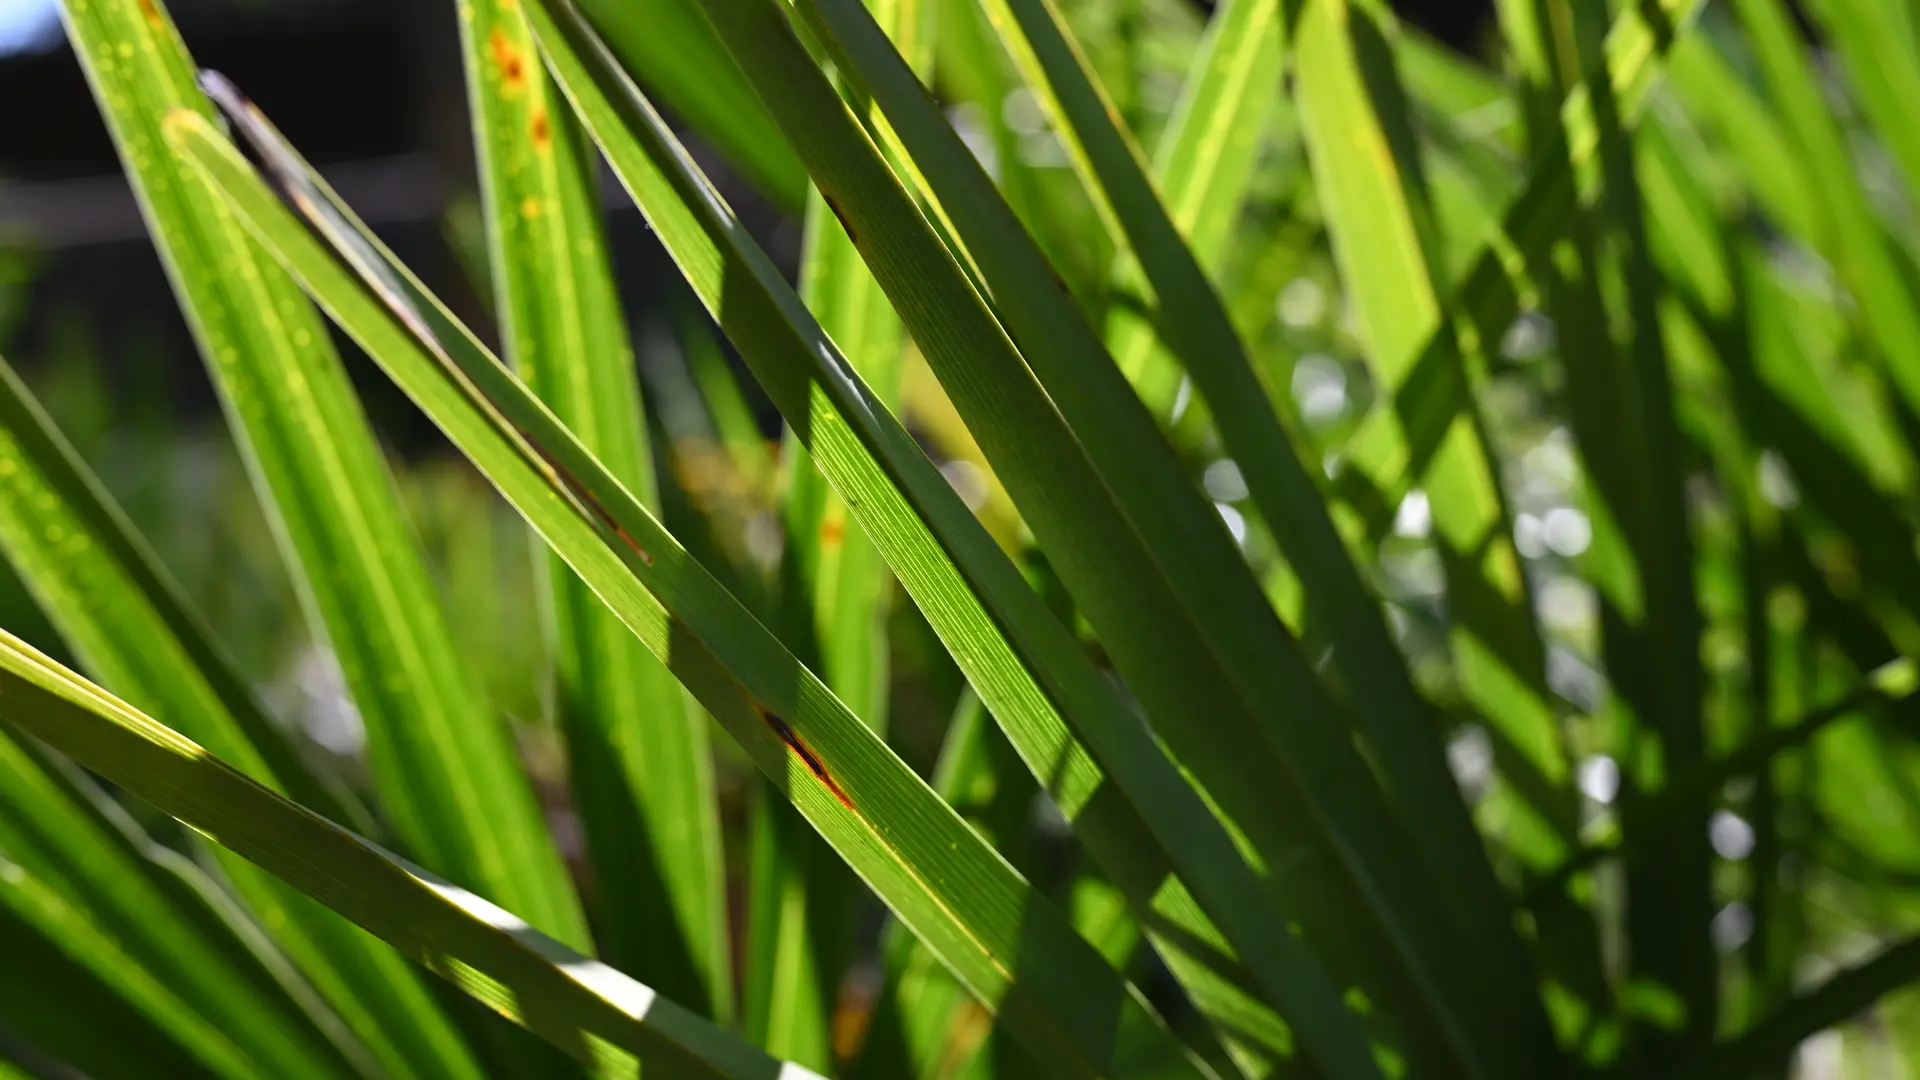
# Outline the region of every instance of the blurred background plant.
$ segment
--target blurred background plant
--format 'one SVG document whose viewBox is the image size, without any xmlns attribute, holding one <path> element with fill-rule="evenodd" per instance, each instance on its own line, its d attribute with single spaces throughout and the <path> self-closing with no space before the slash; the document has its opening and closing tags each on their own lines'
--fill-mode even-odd
<svg viewBox="0 0 1920 1080">
<path fill-rule="evenodd" d="M 1048 8 L 971 0 L 868 5 L 983 166 L 1168 438 L 1320 678 L 1315 700 L 1288 703 L 1350 725 L 1346 736 L 1425 862 L 1456 859 L 1446 828 L 1397 785 L 1441 746 L 1500 891 L 1464 944 L 1409 946 L 1420 964 L 1482 952 L 1488 923 L 1524 944 L 1526 988 L 1543 1002 L 1457 1015 L 1378 968 L 1345 967 L 1325 923 L 1302 935 L 1364 1018 L 1383 1074 L 1902 1077 L 1920 1069 L 1920 751 L 1910 657 L 1920 617 L 1920 10 L 1901 0 L 1407 4 L 1068 0 L 1068 73 L 1024 20 Z M 711 573 L 1146 995 L 1181 1047 L 1069 1067 L 966 1003 L 731 738 L 711 737 L 713 775 L 624 811 L 582 789 L 582 770 L 634 761 L 633 778 L 705 758 L 711 724 L 688 703 L 685 747 L 615 733 L 596 767 L 579 709 L 618 729 L 620 693 L 649 694 L 652 721 L 682 697 L 388 375 L 390 360 L 334 334 L 416 539 L 460 674 L 504 721 L 512 758 L 570 875 L 535 888 L 552 924 L 491 889 L 373 760 L 380 727 L 325 591 L 326 509 L 290 510 L 265 429 L 230 429 L 250 391 L 219 383 L 198 360 L 53 8 L 0 6 L 0 348 L 316 772 L 372 806 L 390 844 L 777 1055 L 834 1076 L 1365 1075 L 1272 1021 L 1272 985 L 1238 986 L 1259 1016 L 1210 999 L 984 710 L 952 650 L 828 493 L 750 351 L 657 221 L 565 72 L 548 82 L 514 5 L 211 3 L 173 5 L 195 61 L 223 70 L 309 155 L 399 259 L 523 377 Z M 760 246 L 1094 663 L 1143 696 L 1143 711 L 1187 768 L 1169 724 L 1074 570 L 1083 543 L 1028 525 L 1046 489 L 885 298 L 915 287 L 840 226 L 888 218 L 886 196 L 838 174 L 864 202 L 830 205 L 808 186 L 830 164 L 859 156 L 806 143 L 753 65 L 752 0 L 582 2 L 586 13 Z M 213 1050 L 119 967 L 165 984 L 169 960 L 38 920 L 10 891 L 0 930 L 0 1074 L 285 1076 L 272 1042 Z M 967 190 L 825 0 L 780 9 L 1111 480 L 1091 406 L 1028 349 L 1068 349 L 1013 309 L 1017 248 L 962 208 Z M 542 313 L 543 275 L 611 257 L 612 356 L 631 340 L 644 444 L 628 449 L 542 364 L 576 364 Z M 209 742 L 158 691 L 117 683 L 56 596 L 78 588 L 10 532 L 0 625 L 173 726 Z M 1357 653 L 1308 514 L 1281 525 L 1272 461 L 1303 461 L 1405 659 L 1405 675 Z M 151 19 L 146 51 L 178 48 L 149 0 L 70 0 L 97 96 L 158 130 L 166 95 L 114 50 L 115 18 Z M 315 1076 L 398 1073 L 318 976 L 285 993 Z M 1271 406 L 1218 393 L 1194 355 L 1208 324 L 1152 226 L 1178 227 Z M 419 1075 L 555 1075 L 563 1065 L 436 989 L 477 1065 Z M 1111 100 L 1113 121 L 1142 148 L 1165 218 L 1129 201 L 1127 158 L 1077 111 L 1073 70 Z M 613 165 L 521 201 L 519 155 L 556 143 Z M 1390 692 L 1369 687 L 1410 678 L 1433 745 L 1369 725 Z M 0 866 L 32 870 L 35 827 L 0 798 Z M 138 798 L 139 833 L 241 881 Z M 1272 835 L 1217 807 L 1263 882 Z M 539 251 L 540 208 L 575 198 L 556 262 Z M 668 837 L 717 829 L 718 848 L 676 871 Z M 453 801 L 464 784 L 488 790 L 483 766 L 435 759 Z M 1240 616 L 1180 589 L 1186 609 L 1238 634 Z M 279 972 L 274 944 L 205 932 Z M 655 879 L 620 885 L 615 858 L 653 859 Z M 122 153 L 171 155 L 119 119 Z M 600 836 L 647 822 L 640 856 Z"/>
</svg>

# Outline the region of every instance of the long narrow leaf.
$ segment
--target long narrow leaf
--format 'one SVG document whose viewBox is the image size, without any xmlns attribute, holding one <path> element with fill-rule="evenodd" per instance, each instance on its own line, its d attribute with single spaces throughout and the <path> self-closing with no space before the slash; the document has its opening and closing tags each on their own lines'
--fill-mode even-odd
<svg viewBox="0 0 1920 1080">
<path fill-rule="evenodd" d="M 648 979 L 664 993 L 706 1015 L 725 1018 L 730 1000 L 721 853 L 707 720 L 661 664 L 647 653 L 558 558 L 547 553 L 548 599 L 555 634 L 556 704 L 567 739 L 571 776 L 604 914 L 596 927 L 607 961 Z M 468 0 L 460 19 L 498 311 L 503 319 L 506 356 L 529 386 L 633 494 L 657 511 L 659 503 L 634 364 L 599 215 L 592 149 L 539 62 L 525 19 L 511 2 Z"/>
<path fill-rule="evenodd" d="M 775 204 L 791 210 L 799 210 L 806 191 L 805 173 L 701 17 L 695 0 L 655 0 L 634 4 L 589 0 L 583 8 L 625 63 L 701 134 L 712 141 Z"/>
<path fill-rule="evenodd" d="M 884 620 L 891 581 L 876 547 L 852 523 L 846 506 L 810 459 L 791 426 L 782 441 L 782 514 L 788 538 L 783 557 L 783 613 L 791 641 L 819 668 L 827 685 L 880 734 L 887 734 L 889 649 Z M 838 973 L 843 966 L 850 891 L 843 871 L 800 826 L 789 809 L 768 803 L 754 820 L 751 896 L 754 943 L 747 986 L 749 1030 L 761 1034 L 761 1044 L 787 1057 L 824 1066 L 831 1055 L 830 1017 Z M 822 327 L 885 406 L 897 410 L 905 339 L 898 320 L 819 191 L 810 187 L 804 214 L 799 293 Z M 918 29 L 898 22 L 904 5 L 888 5 L 895 35 Z"/>
<path fill-rule="evenodd" d="M 1544 257 L 1572 219 L 1572 209 L 1598 142 L 1590 103 L 1583 87 L 1568 96 L 1561 108 L 1567 139 L 1564 168 L 1559 154 L 1548 155 L 1504 214 L 1502 233 L 1512 246 L 1485 250 L 1475 256 L 1448 306 L 1486 342 L 1497 341 L 1521 310 L 1522 296 L 1511 279 L 1529 261 Z M 1468 405 L 1467 391 L 1454 328 L 1433 327 L 1401 383 L 1381 390 L 1373 412 L 1396 414 L 1406 433 L 1408 456 L 1372 479 L 1388 506 L 1397 506 L 1407 490 L 1422 480 L 1446 433 Z M 1623 10 L 1607 37 L 1606 68 L 1622 123 L 1630 123 L 1643 108 L 1650 90 L 1664 71 L 1664 55 L 1679 35 L 1688 30 L 1703 6 L 1703 0 L 1660 0 L 1656 3 L 1632 5 Z"/>
<path fill-rule="evenodd" d="M 1912 409 L 1920 406 L 1920 315 L 1916 315 L 1915 293 L 1901 267 L 1893 239 L 1876 219 L 1852 160 L 1843 131 L 1833 117 L 1786 8 L 1776 0 L 1745 0 L 1735 6 L 1771 95 L 1807 175 L 1820 195 L 1815 204 L 1821 229 L 1821 248 L 1859 305 L 1859 319 L 1875 345 L 1893 382 Z"/>
<path fill-rule="evenodd" d="M 1703 621 L 1695 573 L 1696 547 L 1689 518 L 1685 446 L 1675 416 L 1673 378 L 1663 336 L 1658 333 L 1636 333 L 1617 347 L 1614 363 L 1584 365 L 1580 376 L 1612 383 L 1604 390 L 1570 381 L 1571 392 L 1588 400 L 1574 407 L 1576 434 L 1586 451 L 1611 443 L 1629 448 L 1632 478 L 1594 468 L 1590 485 L 1608 504 L 1599 511 L 1621 527 L 1642 585 L 1639 625 L 1608 613 L 1606 650 L 1616 684 L 1659 751 L 1663 777 L 1681 774 L 1705 762 L 1707 733 L 1702 714 L 1707 679 L 1698 648 Z M 1708 930 L 1714 907 L 1708 816 L 1704 808 L 1677 816 L 1672 827 L 1628 861 L 1629 931 L 1640 945 L 1636 967 L 1676 993 L 1688 1012 L 1681 1039 L 1702 1039 L 1716 1027 L 1720 968 Z M 1660 280 L 1651 252 L 1649 215 L 1619 106 L 1599 63 L 1604 22 L 1593 12 L 1578 12 L 1570 25 L 1575 54 L 1583 60 L 1599 145 L 1603 195 L 1593 222 L 1612 250 L 1606 262 L 1595 261 L 1589 288 L 1605 288 L 1606 275 L 1625 284 L 1624 295 L 1613 303 L 1637 327 L 1659 326 Z M 1617 404 L 1599 424 L 1591 409 L 1606 402 Z M 1587 345 L 1611 345 L 1608 334 L 1587 335 Z M 1629 783 L 1645 783 L 1648 771 L 1632 770 Z M 1593 307 L 1604 310 L 1605 299 L 1596 295 Z"/>
<path fill-rule="evenodd" d="M 24 740 L 0 738 L 0 902 L 64 952 L 67 962 L 79 965 L 109 985 L 214 1072 L 227 1077 L 279 1075 L 325 1078 L 350 1076 L 355 1072 L 319 1035 L 233 943 L 206 932 L 216 923 L 205 910 L 196 914 L 167 893 L 163 871 L 90 813 L 86 798 Z"/>
<path fill-rule="evenodd" d="M 79 0 L 65 9 L 83 62 L 146 213 L 162 257 L 249 464 L 258 494 L 270 508 L 315 630 L 329 642 L 367 729 L 375 782 L 403 840 L 422 858 L 576 943 L 586 936 L 578 904 L 500 718 L 489 714 L 471 677 L 460 662 L 380 454 L 325 328 L 295 287 L 167 149 L 159 127 L 169 111 L 186 109 L 209 115 L 190 59 L 157 0 Z"/>
<path fill-rule="evenodd" d="M 1195 811 L 1190 793 L 1074 644 L 911 441 L 834 360 L 831 345 L 784 294 L 777 275 L 717 205 L 640 100 L 603 64 L 561 8 L 558 25 L 537 24 L 551 60 L 619 172 L 693 283 L 815 455 L 961 663 L 1028 764 L 1139 910 L 1153 909 L 1175 932 L 1161 939 L 1172 964 L 1209 1013 L 1244 995 L 1186 954 L 1215 935 L 1180 888 L 1160 889 L 1166 866 L 1155 850 L 1185 854 L 1195 880 L 1231 869 L 1233 862 L 1201 857 L 1218 846 L 1187 840 L 1186 829 L 1217 830 Z M 1155 807 L 1172 846 L 1160 850 L 1144 821 L 1124 800 L 1096 797 L 1102 778 L 1019 667 L 1022 658 L 1090 740 L 1109 739 L 1129 797 Z M 1016 659 L 967 599 L 973 588 L 1020 650 Z M 930 523 L 939 542 L 921 538 L 915 513 Z M 817 391 L 796 376 L 812 369 Z M 1247 1025 L 1270 1033 L 1276 1025 Z"/>
<path fill-rule="evenodd" d="M 1278 101 L 1284 55 L 1283 11 L 1279 0 L 1242 0 L 1222 5 L 1209 22 L 1205 39 L 1196 51 L 1180 98 L 1153 154 L 1153 171 L 1169 214 L 1197 258 L 1210 268 L 1216 265 L 1244 199 L 1270 115 Z M 1178 393 L 1180 366 L 1156 345 L 1154 327 L 1131 306 L 1117 303 L 1109 312 L 1105 338 L 1115 360 L 1157 417 L 1168 418 Z M 1116 269 L 1111 287 L 1122 296 L 1137 296 L 1146 307 L 1149 287 L 1138 265 L 1128 257 Z"/>
<path fill-rule="evenodd" d="M 235 101 L 236 113 L 301 201 L 372 285 L 362 285 L 309 235 L 226 142 L 192 113 L 174 113 L 170 133 L 178 146 L 389 373 L 697 698 L 877 893 L 1041 1056 L 1067 1075 L 1125 1075 L 1133 1048 L 1117 1042 L 1121 1031 L 1136 1033 L 1151 1045 L 1172 1042 L 1139 995 L 1068 929 L 1063 919 L 1001 860 L 659 525 L 505 369 L 371 246 L 341 206 L 323 191 L 257 115 Z M 1176 1057 L 1187 1076 L 1207 1074 L 1196 1061 Z"/>
<path fill-rule="evenodd" d="M 1007 48 L 1069 138 L 1076 167 L 1125 237 L 1165 313 L 1160 332 L 1210 407 L 1224 441 L 1264 518 L 1301 571 L 1314 616 L 1326 621 L 1328 640 L 1374 754 L 1393 781 L 1389 788 L 1408 820 L 1444 829 L 1445 842 L 1425 849 L 1475 947 L 1497 977 L 1498 992 L 1448 995 L 1442 1012 L 1485 1007 L 1524 1019 L 1536 1047 L 1543 1047 L 1545 1030 L 1514 935 L 1499 916 L 1499 894 L 1445 764 L 1432 721 L 1409 681 L 1376 602 L 1365 588 L 1328 520 L 1311 481 L 1254 371 L 1228 315 L 1149 178 L 1140 158 L 1052 8 L 1039 0 L 987 4 Z M 1322 58 L 1331 41 L 1300 47 L 1302 57 Z M 1278 35 L 1282 28 L 1272 23 L 1254 32 Z M 1315 9 L 1309 6 L 1302 25 L 1313 23 Z"/>
<path fill-rule="evenodd" d="M 36 1070 L 30 1074 L 17 1065 L 15 1076 L 21 1080 L 38 1080 L 62 1067 L 79 1070 L 96 1080 L 139 1080 L 156 1075 L 187 1075 L 206 1068 L 103 980 L 92 975 L 6 909 L 0 909 L 0 947 L 12 962 L 0 969 L 0 1009 L 7 1017 L 9 1057 Z M 113 1032 L 111 1040 L 99 1037 L 103 1029 Z"/>
<path fill-rule="evenodd" d="M 1376 385 L 1398 386 L 1428 333 L 1448 334 L 1452 325 L 1442 308 L 1440 243 L 1396 73 L 1372 15 L 1341 0 L 1311 0 L 1302 13 L 1294 44 L 1301 118 L 1334 247 Z M 1570 774 L 1545 685 L 1545 655 L 1534 633 L 1531 605 L 1483 426 L 1470 403 L 1446 433 L 1425 482 L 1455 625 L 1450 639 L 1464 697 L 1551 783 Z M 1408 743 L 1411 735 L 1377 727 L 1372 742 L 1395 777 L 1408 815 L 1432 828 L 1448 827 L 1451 848 L 1432 851 L 1453 888 L 1478 949 L 1491 955 L 1492 1031 L 1522 1023 L 1521 1036 L 1485 1044 L 1504 1047 L 1505 1067 L 1519 1074 L 1537 1070 L 1554 1054 L 1544 1016 L 1509 934 L 1486 921 L 1503 922 L 1504 898 L 1472 846 L 1476 840 L 1432 748 L 1419 759 L 1387 748 Z M 1400 455 L 1402 434 L 1385 423 L 1357 436 L 1350 449 L 1357 464 Z"/>
<path fill-rule="evenodd" d="M 1268 686 L 1268 700 L 1313 700 L 1319 689 L 1302 690 L 1299 669 L 1274 671 L 1275 659 L 1297 653 L 1209 509 L 1202 503 L 1079 313 L 1067 302 L 1046 264 L 965 150 L 930 109 L 902 65 L 893 59 L 853 5 L 835 2 L 811 5 L 887 112 L 970 245 L 1010 331 L 1023 343 L 1025 359 L 1052 390 L 1051 402 L 1073 421 L 1073 435 L 1103 466 L 1100 480 L 1127 506 L 1129 522 L 1158 554 L 1158 569 L 1199 598 L 1208 615 L 1199 628 L 1211 649 L 1228 656 L 1255 639 L 1269 642 L 1259 666 L 1237 656 L 1234 672 L 1295 679 L 1286 693 Z M 1262 451 L 1275 470 L 1261 475 L 1295 485 L 1288 491 L 1305 531 L 1315 531 L 1355 593 L 1366 595 L 1307 479 L 1258 388 L 1245 416 L 1263 415 L 1277 440 Z M 1328 611 L 1346 620 L 1374 618 L 1375 644 L 1389 658 L 1370 678 L 1376 683 L 1401 669 L 1376 608 L 1366 599 Z M 1089 610 L 1145 703 L 1179 713 L 1166 698 L 1155 699 L 1139 666 L 1128 666 L 1113 637 L 1117 624 L 1103 623 Z M 1192 725 L 1181 723 L 1162 731 L 1176 750 L 1194 753 Z M 1231 811 L 1243 778 L 1212 791 Z M 1338 945 L 1328 944 L 1348 964 L 1373 943 Z M 810 154 L 807 138 L 795 130 L 796 142 L 812 168 L 828 167 Z M 1168 677 L 1168 656 L 1156 655 L 1150 678 Z M 1404 993 L 1399 976 L 1382 978 L 1384 995 Z M 1136 569 L 1123 575 L 1137 593 L 1149 579 Z M 1241 821 L 1258 844 L 1266 823 Z M 1186 709 L 1198 694 L 1218 692 L 1186 684 Z M 869 260 L 888 258 L 886 244 L 868 247 Z M 855 199 L 842 195 L 843 213 L 855 215 Z M 1418 872 L 1412 864 L 1400 863 L 1387 873 Z M 1394 939 L 1398 948 L 1415 947 L 1412 937 Z M 1257 745 L 1266 735 L 1250 735 L 1240 745 Z M 1019 384 L 1005 377 L 996 384 L 1005 391 Z M 1409 683 L 1404 700 L 1419 710 Z M 934 257 L 922 255 L 912 264 L 924 268 Z M 1375 847 L 1392 843 L 1375 830 Z M 1103 533 L 1109 549 L 1116 533 Z M 917 283 L 898 279 L 903 290 Z M 1335 722 L 1330 715 L 1312 726 Z"/>
<path fill-rule="evenodd" d="M 286 800 L 242 775 L 201 747 L 84 681 L 6 633 L 0 631 L 0 718 L 68 755 L 336 910 L 496 1011 L 606 1074 L 632 1076 L 637 1058 L 673 1076 L 758 1080 L 818 1075 L 774 1060 L 646 987 L 542 934 L 517 917 Z"/>
<path fill-rule="evenodd" d="M 0 364 L 0 447 L 4 447 L 4 483 L 13 494 L 0 514 L 0 542 L 71 646 L 99 677 L 158 713 L 181 717 L 180 725 L 232 760 L 260 782 L 314 800 L 315 805 L 352 822 L 357 818 L 325 783 L 312 775 L 216 646 L 125 519 L 10 370 Z M 434 1063 L 432 1072 L 473 1076 L 477 1071 L 459 1037 L 397 955 L 237 858 L 226 865 L 238 890 L 289 956 L 384 1068 L 403 1076 Z"/>
<path fill-rule="evenodd" d="M 860 1055 L 850 1064 L 847 1074 L 853 1080 L 879 1080 L 902 1075 L 939 1080 L 955 1075 L 979 1051 L 987 1033 L 983 1017 L 933 955 L 897 926 L 882 943 L 885 988 L 873 1011 Z M 998 738 L 979 697 L 968 691 L 955 711 L 929 781 L 937 794 L 962 814 L 974 829 L 1021 868 L 1020 850 L 1026 846 L 1036 786 L 1006 740 Z"/>
</svg>

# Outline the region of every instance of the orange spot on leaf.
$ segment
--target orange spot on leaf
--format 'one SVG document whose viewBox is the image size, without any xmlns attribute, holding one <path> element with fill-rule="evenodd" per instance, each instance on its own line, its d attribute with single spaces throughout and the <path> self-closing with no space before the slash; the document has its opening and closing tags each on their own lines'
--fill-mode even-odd
<svg viewBox="0 0 1920 1080">
<path fill-rule="evenodd" d="M 549 149 L 551 144 L 551 136 L 549 119 L 545 109 L 537 107 L 533 113 L 531 123 L 531 137 L 536 148 L 543 151 Z"/>
<path fill-rule="evenodd" d="M 510 98 L 525 89 L 526 82 L 525 60 L 520 49 L 511 41 L 503 30 L 497 27 L 489 34 L 488 47 L 492 59 L 500 74 L 503 93 Z"/>
<path fill-rule="evenodd" d="M 845 529 L 844 522 L 838 517 L 830 517 L 823 521 L 820 532 L 820 540 L 822 545 L 826 547 L 837 547 L 843 542 Z"/>
<path fill-rule="evenodd" d="M 138 0 L 138 6 L 142 14 L 148 23 L 157 27 L 162 23 L 162 17 L 153 0 Z"/>
</svg>

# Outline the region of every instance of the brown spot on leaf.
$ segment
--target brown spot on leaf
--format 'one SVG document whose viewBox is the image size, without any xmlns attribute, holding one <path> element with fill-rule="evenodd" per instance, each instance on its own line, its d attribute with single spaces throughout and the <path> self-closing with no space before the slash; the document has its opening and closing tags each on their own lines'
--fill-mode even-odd
<svg viewBox="0 0 1920 1080">
<path fill-rule="evenodd" d="M 832 777 L 823 762 L 804 742 L 786 721 L 756 704 L 755 710 L 767 724 L 795 755 L 799 757 L 809 770 L 845 808 L 851 811 L 855 808 L 852 800 Z"/>
<path fill-rule="evenodd" d="M 654 561 L 651 553 L 629 534 L 590 491 L 576 481 L 556 462 L 555 467 L 562 479 L 595 516 L 647 566 L 652 566 Z"/>
<path fill-rule="evenodd" d="M 551 136 L 549 118 L 544 107 L 536 107 L 532 114 L 531 125 L 531 135 L 533 143 L 538 150 L 544 151 L 549 149 L 551 144 Z"/>
</svg>

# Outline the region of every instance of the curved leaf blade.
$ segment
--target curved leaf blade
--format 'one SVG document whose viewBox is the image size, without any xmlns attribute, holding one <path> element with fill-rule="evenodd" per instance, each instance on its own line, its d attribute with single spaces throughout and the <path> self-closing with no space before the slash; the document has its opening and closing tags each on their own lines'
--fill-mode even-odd
<svg viewBox="0 0 1920 1080">
<path fill-rule="evenodd" d="M 101 678 L 158 713 L 180 717 L 180 725 L 231 759 L 261 783 L 314 800 L 316 806 L 347 821 L 364 821 L 364 813 L 306 767 L 154 559 L 144 543 L 10 369 L 0 365 L 0 487 L 10 494 L 0 512 L 0 544 L 76 654 Z M 378 1067 L 404 1077 L 435 1063 L 429 1075 L 478 1076 L 461 1038 L 397 955 L 242 860 L 232 859 L 224 867 L 253 914 L 351 1031 L 348 1053 L 371 1054 Z"/>
<path fill-rule="evenodd" d="M 262 787 L 192 742 L 59 666 L 0 630 L 0 717 L 15 728 L 31 734 L 338 911 L 484 1004 L 607 1074 L 632 1076 L 638 1063 L 657 1064 L 667 1075 L 735 1080 L 818 1079 L 816 1074 L 777 1062 L 612 968 L 580 955 L 522 920 Z"/>
<path fill-rule="evenodd" d="M 91 802 L 106 798 L 83 778 L 67 777 L 27 740 L 0 736 L 0 904 L 64 953 L 65 960 L 92 974 L 214 1073 L 230 1079 L 282 1075 L 320 1080 L 358 1075 L 360 1063 L 331 1048 L 231 936 L 216 936 L 220 917 L 187 894 L 152 854 L 157 845 L 126 823 L 109 823 Z"/>
</svg>

